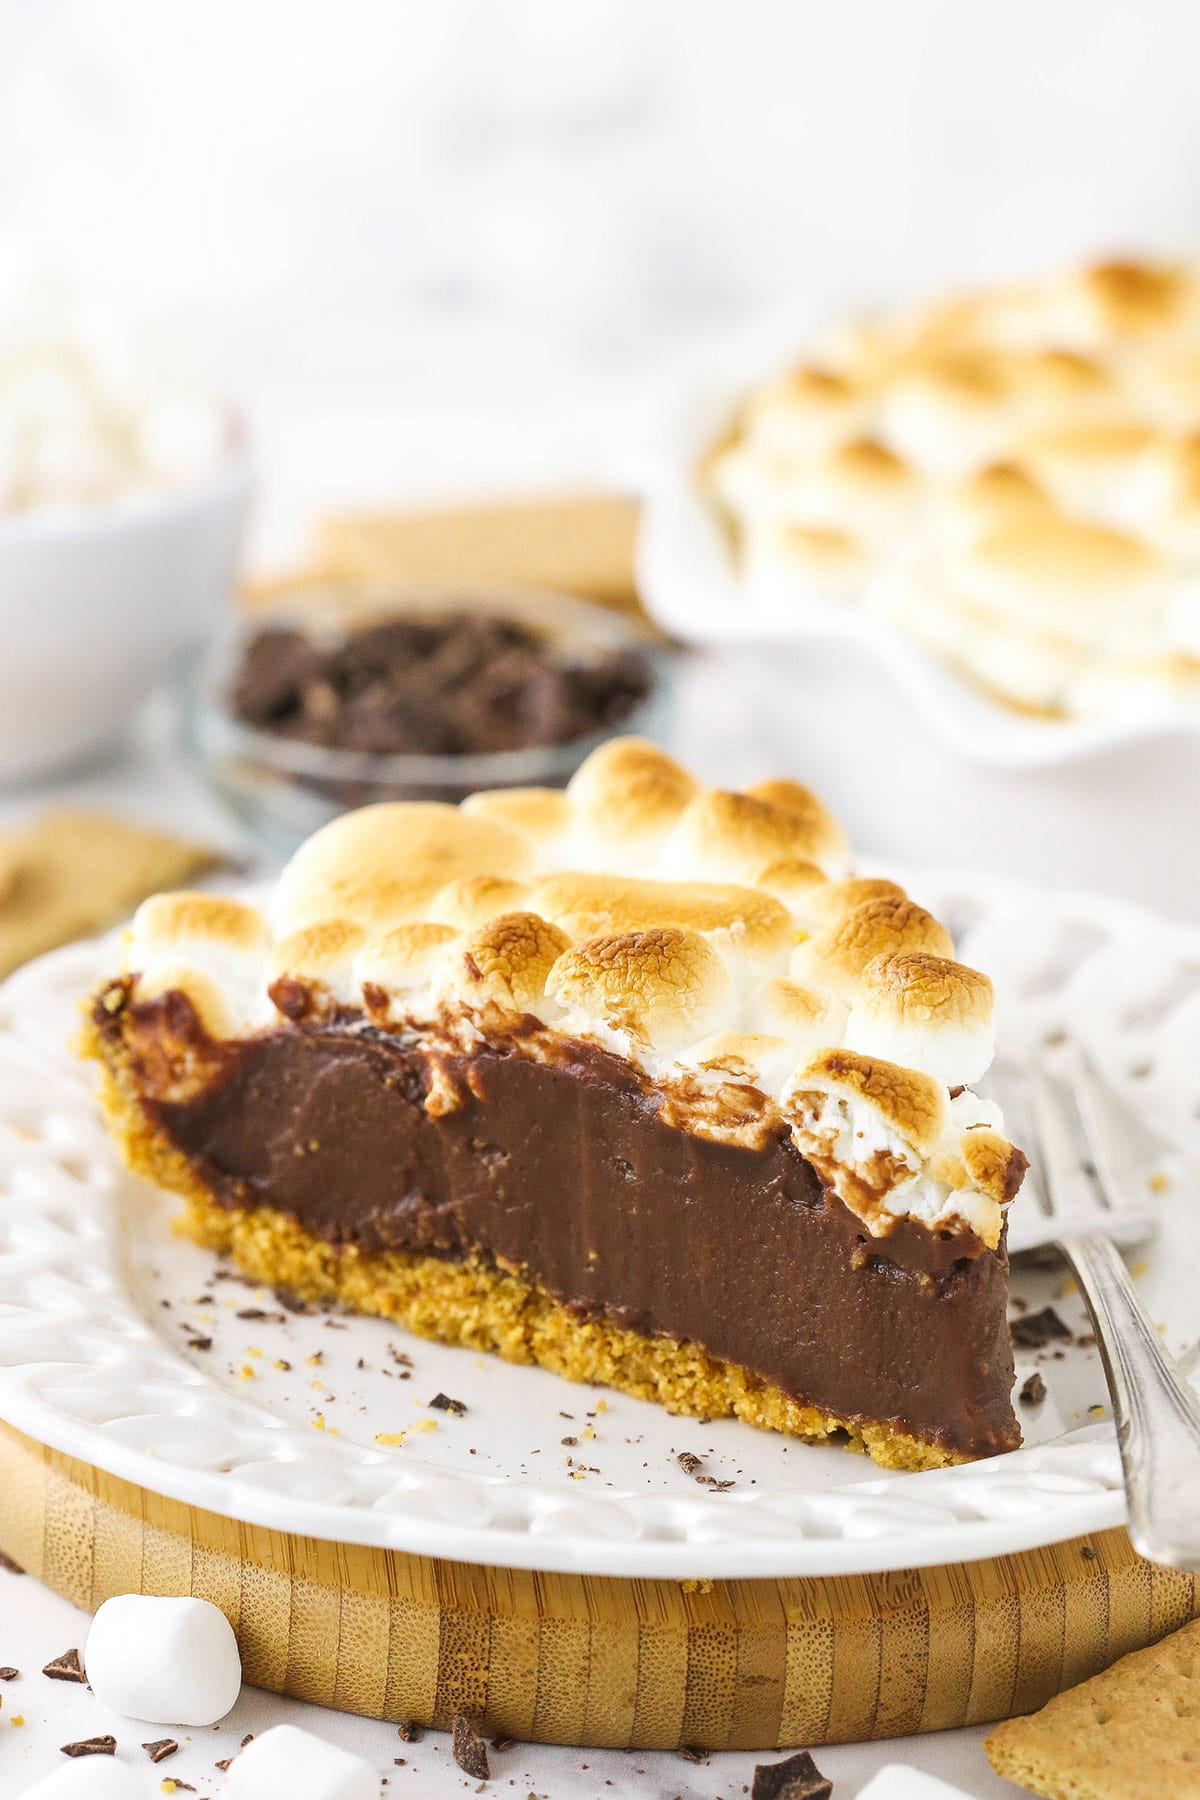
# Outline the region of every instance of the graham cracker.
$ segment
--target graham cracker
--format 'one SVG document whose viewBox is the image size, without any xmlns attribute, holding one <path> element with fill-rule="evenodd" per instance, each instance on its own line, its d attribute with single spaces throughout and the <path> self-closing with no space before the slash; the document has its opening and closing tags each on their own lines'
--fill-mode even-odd
<svg viewBox="0 0 1200 1800">
<path fill-rule="evenodd" d="M 1039 1712 L 999 1724 L 984 1743 L 995 1772 L 1048 1800 L 1200 1800 L 1200 1623 L 1198 1619 L 1148 1648 L 1128 1654 L 1105 1671 L 1049 1701 Z"/>
<path fill-rule="evenodd" d="M 223 860 L 213 850 L 112 815 L 64 807 L 44 814 L 27 825 L 0 834 L 0 977 L 38 954 L 116 923 L 151 893 L 183 884 Z"/>
<path fill-rule="evenodd" d="M 417 511 L 397 511 L 330 515 L 320 523 L 317 564 L 331 578 L 500 584 L 560 591 L 592 599 L 621 611 L 640 613 L 633 563 L 639 509 L 635 501 L 619 495 L 582 495 L 521 499 Z"/>
</svg>

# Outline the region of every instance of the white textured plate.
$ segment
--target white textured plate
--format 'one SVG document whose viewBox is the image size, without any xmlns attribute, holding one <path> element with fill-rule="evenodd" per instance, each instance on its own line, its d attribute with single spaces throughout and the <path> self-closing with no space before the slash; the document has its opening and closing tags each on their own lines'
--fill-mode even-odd
<svg viewBox="0 0 1200 1800">
<path fill-rule="evenodd" d="M 1040 1353 L 1049 1399 L 1022 1414 L 1027 1447 L 988 1462 L 923 1474 L 888 1475 L 841 1449 L 809 1447 L 729 1421 L 701 1425 L 643 1403 L 413 1338 L 381 1321 L 282 1312 L 273 1297 L 220 1273 L 214 1259 L 171 1234 L 172 1199 L 124 1173 L 96 1112 L 90 1074 L 67 1051 L 78 999 L 115 964 L 112 942 L 74 946 L 21 971 L 0 993 L 0 1416 L 37 1439 L 158 1492 L 275 1529 L 491 1564 L 663 1578 L 855 1573 L 1007 1553 L 1120 1523 L 1123 1513 L 1118 1461 L 1095 1352 Z M 1200 1162 L 1200 936 L 1124 906 L 1044 895 L 964 878 L 908 876 L 909 889 L 950 923 L 964 956 L 993 972 L 1003 1000 L 1002 1039 L 1024 1044 L 1077 1034 L 1111 1080 L 1173 1146 L 1145 1170 L 1170 1174 L 1159 1233 L 1139 1280 L 1174 1349 L 1192 1350 L 1200 1259 L 1193 1199 Z M 1014 1286 L 1033 1306 L 1056 1296 L 1056 1275 L 1018 1275 Z M 717 1491 L 687 1476 L 676 1459 L 682 1450 L 703 1457 L 703 1474 L 733 1485 Z M 465 1414 L 430 1410 L 438 1392 L 466 1403 Z M 1077 1301 L 1055 1300 L 1067 1321 L 1083 1325 Z M 401 1448 L 375 1440 L 404 1430 Z"/>
<path fill-rule="evenodd" d="M 786 357 L 758 354 L 747 358 L 739 379 L 712 381 L 684 405 L 664 435 L 664 445 L 645 472 L 637 552 L 638 591 L 654 620 L 668 632 L 691 644 L 833 645 L 842 647 L 888 677 L 939 737 L 975 764 L 1013 770 L 1065 766 L 1133 742 L 1185 743 L 1192 748 L 1200 734 L 1200 707 L 1180 705 L 1092 718 L 1041 719 L 1004 704 L 905 632 L 855 607 L 815 599 L 782 606 L 760 602 L 741 581 L 730 542 L 698 485 L 695 471 L 756 380 Z"/>
</svg>

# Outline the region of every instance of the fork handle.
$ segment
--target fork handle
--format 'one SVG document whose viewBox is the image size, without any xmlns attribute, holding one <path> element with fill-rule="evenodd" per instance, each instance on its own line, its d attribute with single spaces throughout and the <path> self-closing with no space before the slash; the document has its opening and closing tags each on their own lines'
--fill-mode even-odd
<svg viewBox="0 0 1200 1800">
<path fill-rule="evenodd" d="M 1200 1401 L 1179 1370 L 1137 1296 L 1120 1253 L 1107 1234 L 1089 1233 L 1062 1237 L 1058 1244 L 1076 1277 L 1092 1321 L 1107 1376 L 1124 1473 L 1131 1540 L 1140 1554 L 1155 1563 L 1187 1569 L 1200 1569 Z"/>
</svg>

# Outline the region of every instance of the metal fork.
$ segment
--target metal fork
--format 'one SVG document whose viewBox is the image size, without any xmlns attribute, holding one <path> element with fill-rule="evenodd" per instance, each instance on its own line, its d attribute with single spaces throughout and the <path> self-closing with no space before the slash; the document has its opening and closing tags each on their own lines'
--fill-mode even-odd
<svg viewBox="0 0 1200 1800">
<path fill-rule="evenodd" d="M 1068 1264 L 1085 1300 L 1105 1368 L 1124 1473 L 1130 1536 L 1137 1551 L 1152 1562 L 1186 1569 L 1200 1569 L 1200 1401 L 1167 1349 L 1136 1294 L 1118 1247 L 1132 1248 L 1153 1236 L 1157 1222 L 1114 1124 L 1119 1104 L 1105 1091 L 1081 1050 L 1068 1044 L 1052 1065 L 1037 1057 L 1006 1054 L 995 1065 L 988 1083 L 1019 1143 L 1024 1135 L 1032 1166 L 1010 1220 L 1009 1247 L 1016 1254 L 1054 1245 Z"/>
</svg>

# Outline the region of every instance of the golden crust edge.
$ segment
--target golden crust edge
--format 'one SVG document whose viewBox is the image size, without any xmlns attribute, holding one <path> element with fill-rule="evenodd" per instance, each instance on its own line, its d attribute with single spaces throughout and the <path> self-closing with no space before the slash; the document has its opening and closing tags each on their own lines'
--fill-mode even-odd
<svg viewBox="0 0 1200 1800">
<path fill-rule="evenodd" d="M 215 1201 L 186 1158 L 150 1121 L 139 1102 L 129 1070 L 89 1016 L 78 1041 L 79 1053 L 102 1068 L 101 1104 L 112 1136 L 129 1170 L 184 1198 L 185 1207 L 174 1226 L 203 1247 L 228 1257 L 252 1280 L 311 1301 L 341 1304 L 356 1312 L 390 1319 L 419 1336 L 498 1355 L 512 1363 L 539 1366 L 572 1382 L 604 1386 L 657 1404 L 672 1413 L 706 1419 L 732 1416 L 758 1428 L 818 1442 L 839 1435 L 883 1469 L 901 1471 L 927 1470 L 973 1460 L 962 1453 L 880 1422 L 849 1420 L 801 1403 L 743 1367 L 721 1362 L 692 1342 L 646 1336 L 606 1321 L 582 1320 L 521 1274 L 496 1268 L 475 1257 L 461 1262 L 395 1250 L 366 1256 L 356 1246 L 331 1246 L 273 1207 L 228 1208 Z"/>
</svg>

